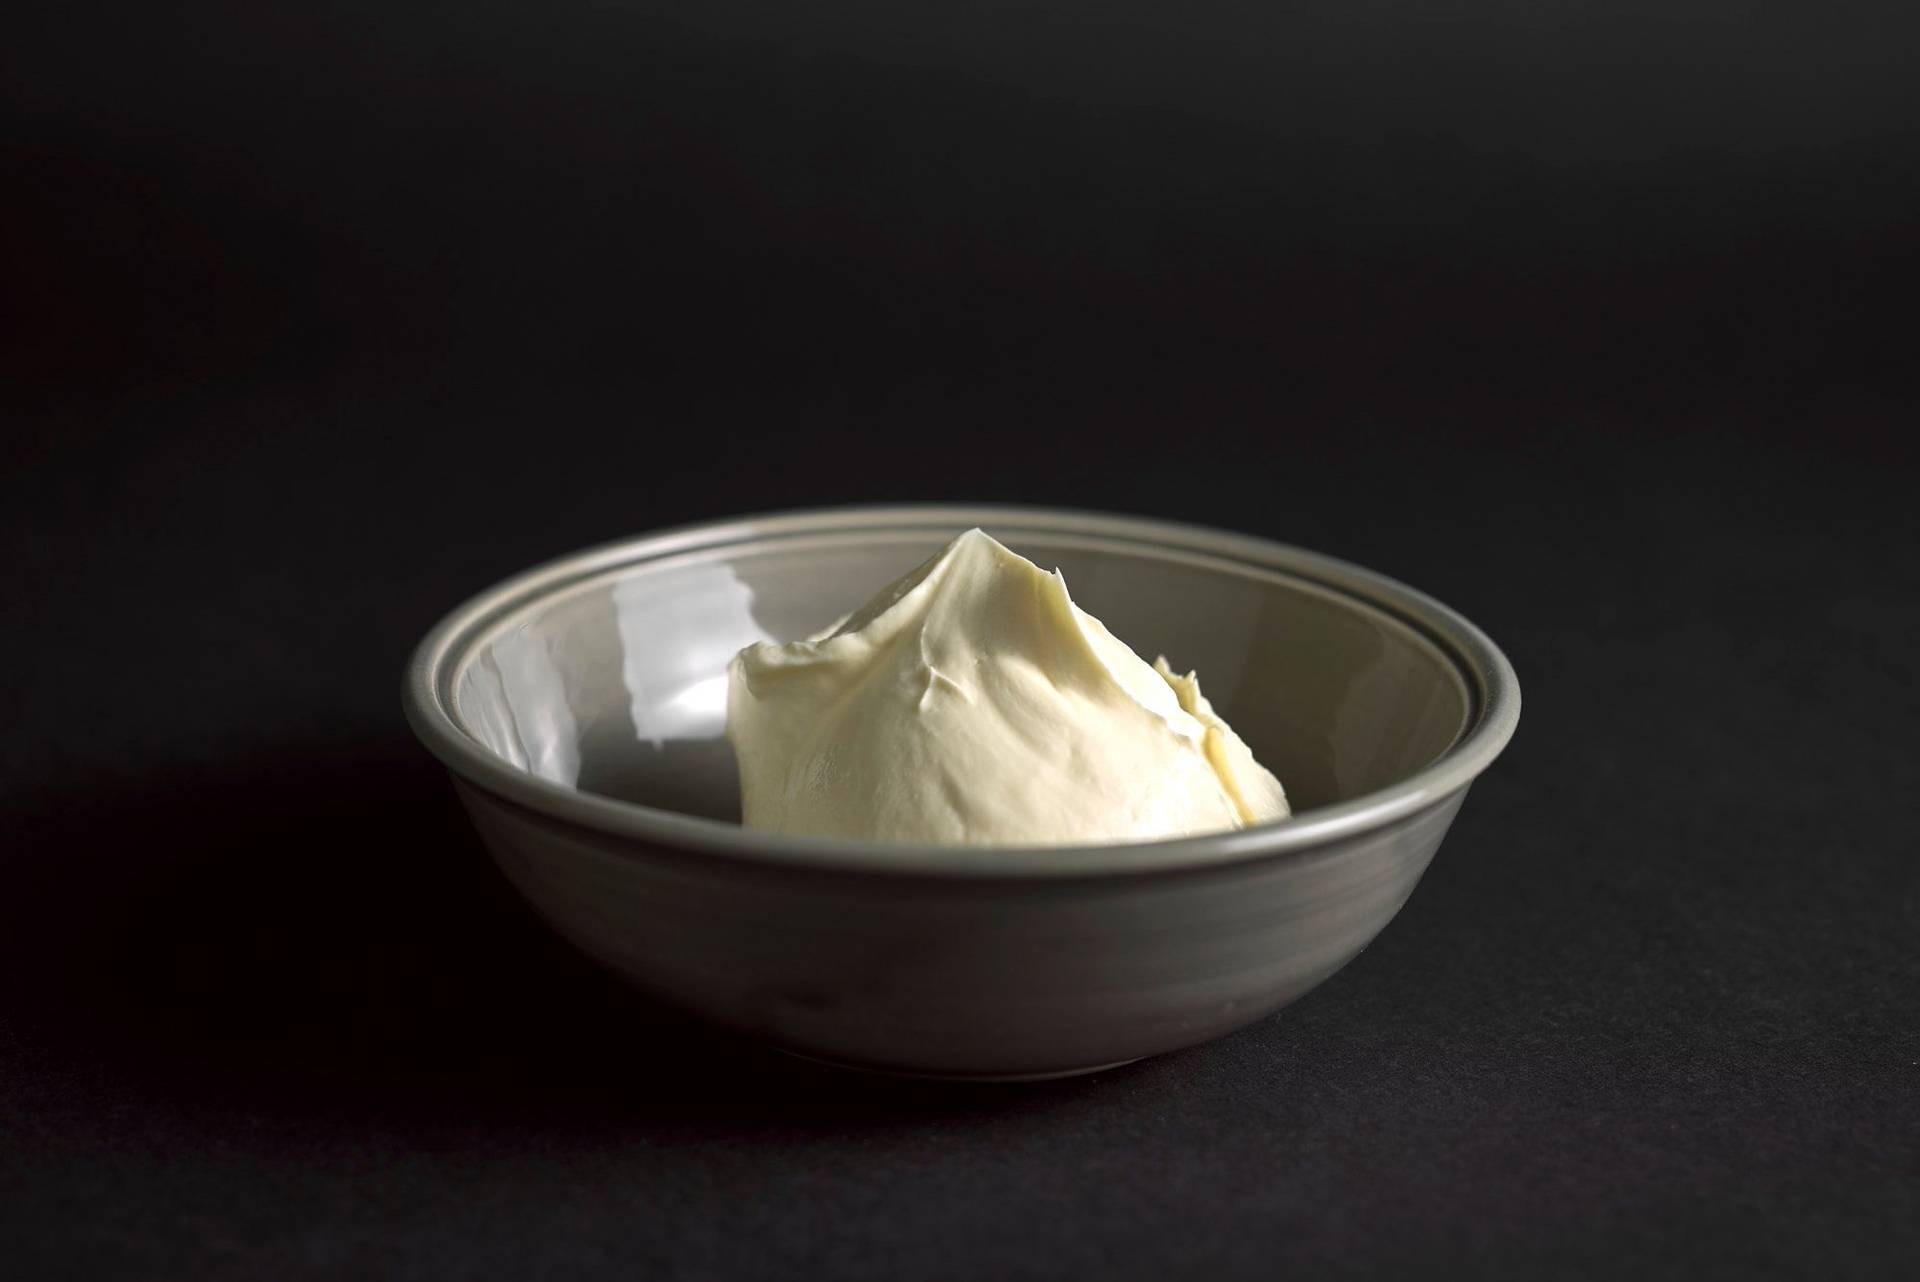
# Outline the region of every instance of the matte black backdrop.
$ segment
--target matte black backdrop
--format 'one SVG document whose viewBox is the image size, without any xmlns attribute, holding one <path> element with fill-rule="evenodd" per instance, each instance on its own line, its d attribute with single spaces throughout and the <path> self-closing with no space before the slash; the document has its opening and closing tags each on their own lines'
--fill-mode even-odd
<svg viewBox="0 0 1920 1282">
<path fill-rule="evenodd" d="M 1909 6 L 1702 3 L 896 4 L 255 4 L 64 6 L 2 18 L 6 682 L 0 688 L 0 1271 L 11 1277 L 1268 1277 L 1453 1271 L 1512 1276 L 1896 1275 L 1920 1251 L 1920 875 L 1916 863 L 1915 287 L 1920 285 L 1920 67 Z M 587 542 L 712 514 L 849 500 L 971 497 L 1134 510 L 1267 534 L 1379 567 L 1457 605 L 1504 643 L 1527 685 L 1524 723 L 1407 910 L 1365 957 L 1283 1016 L 1213 1046 L 1085 1080 L 1005 1091 L 928 1089 L 799 1070 L 648 1009 L 546 938 L 493 874 L 397 713 L 397 673 L 408 646 L 453 601 L 524 564 Z"/>
</svg>

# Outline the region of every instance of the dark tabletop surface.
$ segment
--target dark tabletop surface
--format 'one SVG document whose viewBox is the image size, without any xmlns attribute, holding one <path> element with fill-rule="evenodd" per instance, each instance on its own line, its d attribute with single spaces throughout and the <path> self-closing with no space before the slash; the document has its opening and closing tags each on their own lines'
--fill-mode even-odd
<svg viewBox="0 0 1920 1282">
<path fill-rule="evenodd" d="M 1920 777 L 1915 748 L 1920 569 L 1914 517 L 1920 145 L 1912 23 L 1891 6 L 1813 6 L 1790 18 L 1724 5 L 1140 5 L 841 6 L 803 18 L 767 4 L 66 6 L 4 20 L 4 543 L 6 680 L 0 698 L 0 1276 L 742 1278 L 1902 1275 L 1920 1254 Z M 943 498 L 1030 501 L 1182 518 L 1312 546 L 1408 580 L 1468 614 L 1508 650 L 1526 689 L 1523 722 L 1404 912 L 1359 960 L 1283 1014 L 1210 1046 L 1063 1084 L 963 1090 L 837 1075 L 724 1039 L 636 999 L 547 936 L 495 874 L 398 712 L 398 673 L 410 644 L 457 599 L 541 557 L 678 521 L 801 504 Z"/>
</svg>

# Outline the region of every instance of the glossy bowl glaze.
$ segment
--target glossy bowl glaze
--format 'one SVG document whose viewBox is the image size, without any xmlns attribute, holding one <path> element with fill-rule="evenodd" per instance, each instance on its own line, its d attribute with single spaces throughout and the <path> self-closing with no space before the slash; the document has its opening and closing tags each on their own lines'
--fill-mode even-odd
<svg viewBox="0 0 1920 1282">
<path fill-rule="evenodd" d="M 406 674 L 404 700 L 414 730 L 447 767 L 483 841 L 512 882 L 557 932 L 652 995 L 799 1054 L 859 1067 L 932 1076 L 1027 1078 L 1082 1072 L 1204 1041 L 1263 1017 L 1313 988 L 1359 952 L 1405 903 L 1476 777 L 1509 741 L 1519 714 L 1519 688 L 1508 662 L 1478 629 L 1428 597 L 1356 566 L 1263 540 L 1155 521 L 1055 510 L 929 506 L 827 510 L 726 521 L 650 535 L 570 556 L 511 579 L 456 609 L 421 643 Z M 738 826 L 737 778 L 724 734 L 727 660 L 749 641 L 796 638 L 826 625 L 973 524 L 1045 567 L 1062 568 L 1074 599 L 1142 654 L 1198 670 L 1209 697 L 1286 786 L 1296 815 L 1283 823 L 1175 841 L 1021 849 L 906 846 L 775 837 Z"/>
</svg>

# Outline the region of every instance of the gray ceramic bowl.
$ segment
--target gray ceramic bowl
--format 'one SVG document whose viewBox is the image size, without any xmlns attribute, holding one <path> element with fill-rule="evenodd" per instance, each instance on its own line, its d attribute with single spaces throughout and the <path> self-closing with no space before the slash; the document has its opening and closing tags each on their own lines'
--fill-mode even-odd
<svg viewBox="0 0 1920 1282">
<path fill-rule="evenodd" d="M 1434 600 L 1348 563 L 1252 538 L 1147 520 L 1049 510 L 930 506 L 820 511 L 726 521 L 647 536 L 566 557 L 505 582 L 455 610 L 419 646 L 405 679 L 405 706 L 417 734 L 446 765 L 481 837 L 511 881 L 558 933 L 650 994 L 789 1051 L 842 1064 L 936 1077 L 1029 1078 L 1082 1072 L 1198 1043 L 1262 1018 L 1313 988 L 1361 951 L 1407 899 L 1475 779 L 1513 735 L 1520 702 L 1514 671 L 1485 635 Z M 1286 786 L 1297 814 L 1280 824 L 1170 842 L 1029 849 L 941 848 L 782 838 L 739 827 L 733 758 L 723 738 L 727 660 L 749 641 L 809 634 L 976 523 L 1042 566 L 1060 566 L 1076 600 L 1140 652 L 1199 670 L 1208 695 Z"/>
</svg>

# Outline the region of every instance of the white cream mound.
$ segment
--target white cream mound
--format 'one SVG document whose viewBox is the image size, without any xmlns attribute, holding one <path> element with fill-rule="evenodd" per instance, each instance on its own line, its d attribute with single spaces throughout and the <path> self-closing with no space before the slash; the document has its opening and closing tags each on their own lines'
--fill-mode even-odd
<svg viewBox="0 0 1920 1282">
<path fill-rule="evenodd" d="M 1212 832 L 1281 819 L 1290 813 L 1282 787 L 1202 696 L 1195 675 L 1176 676 L 1162 658 L 1151 667 L 1070 600 L 1065 583 L 974 528 L 833 628 L 799 643 L 749 645 L 730 664 L 728 734 L 739 762 L 745 825 L 787 834 L 860 838 L 919 844 L 1018 845 L 1125 842 Z"/>
</svg>

